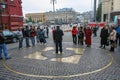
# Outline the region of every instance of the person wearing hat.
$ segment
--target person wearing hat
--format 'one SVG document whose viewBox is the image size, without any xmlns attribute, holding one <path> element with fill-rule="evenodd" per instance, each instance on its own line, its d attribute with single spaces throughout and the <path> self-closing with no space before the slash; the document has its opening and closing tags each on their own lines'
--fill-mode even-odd
<svg viewBox="0 0 120 80">
<path fill-rule="evenodd" d="M 62 36 L 64 35 L 62 29 L 61 31 L 60 26 L 55 26 L 57 27 L 55 31 L 54 32 L 55 41 L 56 49 L 56 54 L 58 54 L 58 48 L 59 48 L 61 55 L 62 53 Z"/>
<path fill-rule="evenodd" d="M 2 51 L 3 51 L 5 59 L 6 60 L 11 58 L 8 56 L 8 51 L 5 43 L 5 39 L 6 39 L 3 35 L 1 29 L 0 31 L 0 60 L 4 59 L 3 58 L 2 55 Z"/>
</svg>

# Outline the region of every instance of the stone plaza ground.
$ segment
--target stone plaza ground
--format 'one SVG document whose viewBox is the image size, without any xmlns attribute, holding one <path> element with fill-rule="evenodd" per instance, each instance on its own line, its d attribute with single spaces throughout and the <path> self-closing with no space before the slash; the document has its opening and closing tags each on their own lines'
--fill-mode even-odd
<svg viewBox="0 0 120 80">
<path fill-rule="evenodd" d="M 109 46 L 106 47 L 106 49 L 103 49 L 99 48 L 100 44 L 99 31 L 97 37 L 92 37 L 92 46 L 90 47 L 86 47 L 86 45 L 82 46 L 83 45 L 74 45 L 72 42 L 72 37 L 70 32 L 64 32 L 63 43 L 63 54 L 55 54 L 55 49 L 51 33 L 50 34 L 49 38 L 47 39 L 47 43 L 46 45 L 42 45 L 38 43 L 37 43 L 35 47 L 26 48 L 24 44 L 24 48 L 23 48 L 19 50 L 18 47 L 18 43 L 10 44 L 7 45 L 9 53 L 12 58 L 13 59 L 5 60 L 7 61 L 1 60 L 0 63 L 0 80 L 120 80 L 120 47 L 118 46 L 115 51 L 116 52 L 109 52 Z"/>
</svg>

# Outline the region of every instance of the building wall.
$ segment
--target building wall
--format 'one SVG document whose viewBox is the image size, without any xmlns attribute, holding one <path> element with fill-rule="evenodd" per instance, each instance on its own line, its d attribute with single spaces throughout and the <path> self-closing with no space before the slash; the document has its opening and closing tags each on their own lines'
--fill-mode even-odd
<svg viewBox="0 0 120 80">
<path fill-rule="evenodd" d="M 21 7 L 22 1 L 20 0 L 11 0 L 13 1 L 9 0 L 4 0 L 6 3 L 6 7 L 4 11 L 3 13 L 2 11 L 2 21 L 3 29 L 8 29 L 13 31 L 18 29 L 18 27 L 23 27 L 23 19 L 22 6 Z"/>
<path fill-rule="evenodd" d="M 109 22 L 113 21 L 114 16 L 118 15 L 117 16 L 120 15 L 120 0 L 104 0 L 102 1 L 102 19 L 104 21 L 104 19 L 107 20 Z M 106 18 L 106 19 L 105 18 Z"/>
<path fill-rule="evenodd" d="M 44 13 L 27 13 L 29 14 L 25 14 L 25 17 L 28 22 L 30 18 L 31 18 L 33 22 L 38 23 L 36 22 L 41 22 L 45 23 L 46 21 L 46 17 Z"/>
<path fill-rule="evenodd" d="M 28 21 L 31 16 L 31 19 L 35 22 L 42 21 L 40 22 L 46 23 L 47 22 L 52 23 L 53 21 L 57 23 L 64 23 L 75 22 L 75 20 L 77 17 L 77 13 L 75 12 L 70 12 L 68 11 L 64 12 L 66 11 L 61 12 L 57 11 L 59 12 L 54 12 L 56 13 L 52 12 L 40 13 L 29 13 L 25 15 L 25 16 Z"/>
<path fill-rule="evenodd" d="M 113 12 L 115 12 L 120 11 L 120 0 L 113 0 Z"/>
</svg>

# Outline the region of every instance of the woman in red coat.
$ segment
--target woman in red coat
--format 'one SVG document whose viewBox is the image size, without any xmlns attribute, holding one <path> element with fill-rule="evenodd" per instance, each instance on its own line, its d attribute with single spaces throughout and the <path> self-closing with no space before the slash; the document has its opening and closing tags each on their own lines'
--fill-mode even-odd
<svg viewBox="0 0 120 80">
<path fill-rule="evenodd" d="M 91 46 L 91 42 L 92 30 L 91 31 L 90 27 L 87 27 L 85 31 L 85 38 L 86 38 L 85 42 L 87 46 L 87 47 Z"/>
</svg>

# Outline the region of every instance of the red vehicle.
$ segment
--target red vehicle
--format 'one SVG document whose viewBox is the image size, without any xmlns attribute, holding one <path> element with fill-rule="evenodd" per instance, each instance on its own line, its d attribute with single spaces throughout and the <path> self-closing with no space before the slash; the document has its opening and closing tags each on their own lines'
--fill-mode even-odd
<svg viewBox="0 0 120 80">
<path fill-rule="evenodd" d="M 92 22 L 88 23 L 89 26 L 94 27 L 98 25 L 100 27 L 102 27 L 106 25 L 106 23 L 104 22 L 97 23 L 95 22 Z"/>
</svg>

